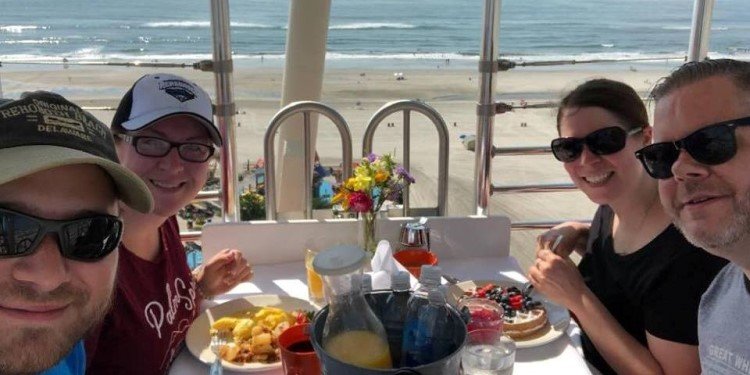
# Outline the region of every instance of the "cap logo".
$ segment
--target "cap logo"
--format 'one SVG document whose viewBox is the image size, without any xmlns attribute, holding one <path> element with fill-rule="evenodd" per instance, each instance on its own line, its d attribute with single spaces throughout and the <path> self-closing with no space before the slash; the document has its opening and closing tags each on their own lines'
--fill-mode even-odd
<svg viewBox="0 0 750 375">
<path fill-rule="evenodd" d="M 54 94 L 39 92 L 24 98 L 0 107 L 0 149 L 20 146 L 37 145 L 52 145 L 76 149 L 115 161 L 117 160 L 110 132 L 104 125 L 91 115 L 61 97 Z"/>
<path fill-rule="evenodd" d="M 196 98 L 195 92 L 192 85 L 186 82 L 179 80 L 165 80 L 160 82 L 159 83 L 159 89 L 170 95 L 181 102 L 185 102 Z"/>
</svg>

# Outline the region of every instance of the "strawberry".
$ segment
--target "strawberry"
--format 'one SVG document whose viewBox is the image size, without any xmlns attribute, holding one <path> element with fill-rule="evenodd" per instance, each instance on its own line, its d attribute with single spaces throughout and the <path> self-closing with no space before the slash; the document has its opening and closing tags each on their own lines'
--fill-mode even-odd
<svg viewBox="0 0 750 375">
<path fill-rule="evenodd" d="M 483 287 L 479 289 L 477 289 L 476 293 L 475 293 L 477 297 L 483 298 L 486 297 L 487 293 L 494 289 L 496 286 L 492 284 L 488 284 Z"/>
</svg>

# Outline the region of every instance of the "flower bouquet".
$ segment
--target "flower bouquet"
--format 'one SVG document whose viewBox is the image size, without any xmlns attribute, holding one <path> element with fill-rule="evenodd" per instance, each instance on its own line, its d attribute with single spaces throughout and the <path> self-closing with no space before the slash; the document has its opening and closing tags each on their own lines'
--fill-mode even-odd
<svg viewBox="0 0 750 375">
<path fill-rule="evenodd" d="M 380 209 L 386 201 L 396 202 L 400 200 L 404 187 L 415 182 L 414 178 L 401 166 L 397 164 L 389 153 L 379 156 L 371 154 L 361 160 L 354 170 L 353 176 L 346 180 L 337 188 L 337 192 L 332 199 L 332 204 L 340 204 L 343 211 L 358 213 L 362 221 L 362 241 L 361 245 L 366 252 L 373 256 L 376 247 L 375 234 L 375 219 Z"/>
</svg>

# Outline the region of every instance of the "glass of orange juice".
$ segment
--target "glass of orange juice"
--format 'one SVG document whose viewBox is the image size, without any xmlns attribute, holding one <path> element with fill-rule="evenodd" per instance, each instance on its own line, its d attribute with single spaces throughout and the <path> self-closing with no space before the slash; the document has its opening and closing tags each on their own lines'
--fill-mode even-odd
<svg viewBox="0 0 750 375">
<path fill-rule="evenodd" d="M 317 253 L 317 252 L 310 249 L 306 249 L 305 254 L 305 264 L 307 275 L 307 284 L 309 292 L 309 301 L 316 303 L 321 303 L 324 301 L 323 284 L 321 277 L 313 270 L 313 260 Z"/>
</svg>

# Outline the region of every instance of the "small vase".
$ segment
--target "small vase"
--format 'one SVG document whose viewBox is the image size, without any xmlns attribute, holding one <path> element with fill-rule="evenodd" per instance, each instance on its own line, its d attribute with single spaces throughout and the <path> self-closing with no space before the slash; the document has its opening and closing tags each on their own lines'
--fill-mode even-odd
<svg viewBox="0 0 750 375">
<path fill-rule="evenodd" d="M 360 213 L 360 246 L 367 254 L 371 259 L 374 254 L 377 246 L 377 242 L 375 238 L 376 228 L 376 215 L 371 212 Z"/>
</svg>

